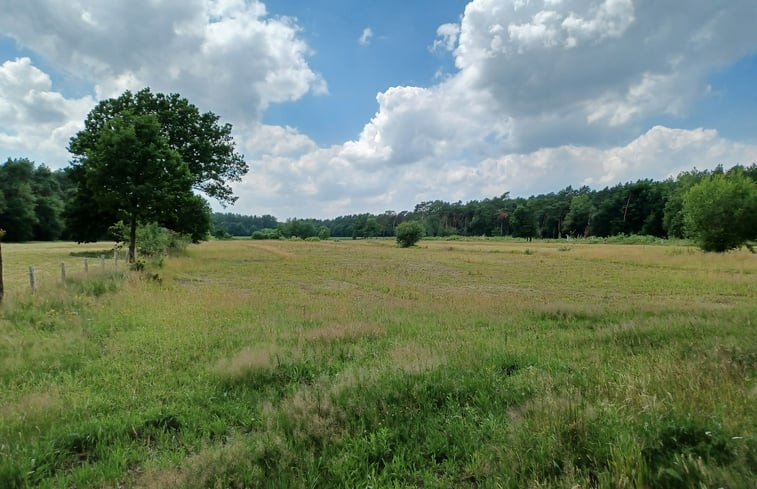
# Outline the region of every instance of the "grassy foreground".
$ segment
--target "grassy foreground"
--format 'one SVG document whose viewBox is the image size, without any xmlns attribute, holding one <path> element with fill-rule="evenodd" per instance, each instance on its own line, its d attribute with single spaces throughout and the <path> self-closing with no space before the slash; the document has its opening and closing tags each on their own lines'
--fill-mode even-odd
<svg viewBox="0 0 757 489">
<path fill-rule="evenodd" d="M 744 252 L 709 256 L 685 247 L 446 241 L 421 242 L 421 248 L 399 249 L 387 241 L 274 242 L 230 241 L 205 243 L 170 261 L 151 278 L 121 271 L 70 275 L 66 286 L 52 284 L 32 295 L 25 290 L 24 271 L 30 260 L 67 261 L 75 245 L 3 245 L 6 267 L 14 267 L 0 315 L 0 487 L 113 487 L 168 488 L 299 487 L 703 487 L 754 488 L 757 465 L 757 256 Z"/>
</svg>

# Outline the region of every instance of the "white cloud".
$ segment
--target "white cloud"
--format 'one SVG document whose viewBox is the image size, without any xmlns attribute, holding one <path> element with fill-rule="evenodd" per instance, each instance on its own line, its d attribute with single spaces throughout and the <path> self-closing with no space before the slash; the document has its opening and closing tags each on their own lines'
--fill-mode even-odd
<svg viewBox="0 0 757 489">
<path fill-rule="evenodd" d="M 366 165 L 361 154 L 351 152 L 350 148 L 361 141 L 319 149 L 294 157 L 284 157 L 268 154 L 253 162 L 256 171 L 237 187 L 240 197 L 234 212 L 262 213 L 269 212 L 281 217 L 329 217 L 362 211 L 408 210 L 421 201 L 439 199 L 450 201 L 478 199 L 499 195 L 508 191 L 522 196 L 556 191 L 568 185 L 578 186 L 587 185 L 597 188 L 643 178 L 663 179 L 693 167 L 712 168 L 718 163 L 745 164 L 757 161 L 757 146 L 730 141 L 719 136 L 717 131 L 704 129 L 684 130 L 657 126 L 624 145 L 603 149 L 587 146 L 567 145 L 470 161 L 465 159 L 452 160 L 424 159 L 402 166 L 375 163 Z M 387 163 L 392 155 L 384 155 L 378 159 Z"/>
<path fill-rule="evenodd" d="M 35 8 L 33 2 L 10 2 L 0 19 L 0 28 L 59 68 L 96 82 L 99 97 L 148 84 L 158 91 L 176 91 L 235 124 L 235 141 L 251 161 L 252 171 L 235 189 L 240 198 L 233 211 L 289 217 L 326 217 L 355 212 L 411 209 L 418 202 L 431 199 L 462 200 L 486 198 L 508 191 L 518 195 L 555 191 L 567 185 L 602 186 L 640 178 L 663 178 L 686 168 L 757 162 L 757 147 L 722 138 L 712 129 L 683 130 L 658 126 L 640 129 L 646 118 L 663 114 L 681 116 L 707 91 L 707 76 L 757 49 L 757 32 L 752 28 L 753 0 L 735 0 L 725 3 L 691 0 L 682 16 L 675 2 L 615 0 L 472 0 L 458 23 L 440 25 L 431 50 L 451 52 L 458 70 L 428 87 L 394 86 L 377 93 L 377 111 L 354 140 L 323 148 L 294 128 L 261 124 L 261 113 L 271 104 L 326 91 L 325 81 L 306 64 L 310 52 L 294 19 L 268 16 L 262 2 L 239 0 L 141 0 L 127 8 L 80 0 L 74 0 L 43 9 Z M 93 98 L 67 99 L 54 89 L 48 76 L 25 59 L 4 63 L 0 69 L 0 147 L 32 152 L 37 147 L 66 156 L 64 147 L 94 103 Z M 369 43 L 372 33 L 367 27 L 361 38 Z"/>
<path fill-rule="evenodd" d="M 49 76 L 34 66 L 29 58 L 21 58 L 3 62 L 0 67 L 0 147 L 7 152 L 0 157 L 30 157 L 40 163 L 44 163 L 54 167 L 64 166 L 68 160 L 66 149 L 70 137 L 83 127 L 84 118 L 95 104 L 94 98 L 87 96 L 76 99 L 67 99 L 60 93 L 52 90 L 52 82 Z"/>
<path fill-rule="evenodd" d="M 496 110 L 514 119 L 512 149 L 520 150 L 571 143 L 586 144 L 608 139 L 617 140 L 629 137 L 636 121 L 657 114 L 682 115 L 691 104 L 706 93 L 706 75 L 756 50 L 757 34 L 748 20 L 755 9 L 752 0 L 738 0 L 716 5 L 706 0 L 687 1 L 684 15 L 679 4 L 667 2 L 632 2 L 628 0 L 584 0 L 503 2 L 499 0 L 474 0 L 467 5 L 460 26 L 460 33 L 454 53 L 456 65 L 469 80 L 468 89 L 486 91 L 492 95 Z"/>
<path fill-rule="evenodd" d="M 52 64 L 74 76 L 96 81 L 96 98 L 114 97 L 127 89 L 139 89 L 148 84 L 156 91 L 181 93 L 205 110 L 211 110 L 232 121 L 259 120 L 264 110 L 272 103 L 296 100 L 309 92 L 324 94 L 327 90 L 324 79 L 307 65 L 311 50 L 300 37 L 300 29 L 293 18 L 268 16 L 264 5 L 258 1 L 230 0 L 137 0 L 130 2 L 102 2 L 94 0 L 56 1 L 41 7 L 38 2 L 2 2 L 3 14 L 0 18 L 0 32 L 39 54 Z"/>
<path fill-rule="evenodd" d="M 369 45 L 374 34 L 373 33 L 372 29 L 369 27 L 365 27 L 367 28 L 364 28 L 362 33 L 359 39 L 359 44 L 364 46 Z"/>
<path fill-rule="evenodd" d="M 460 33 L 460 25 L 453 23 L 441 24 L 437 29 L 437 38 L 431 47 L 432 52 L 441 49 L 448 51 L 453 51 L 457 43 L 458 37 Z"/>
</svg>

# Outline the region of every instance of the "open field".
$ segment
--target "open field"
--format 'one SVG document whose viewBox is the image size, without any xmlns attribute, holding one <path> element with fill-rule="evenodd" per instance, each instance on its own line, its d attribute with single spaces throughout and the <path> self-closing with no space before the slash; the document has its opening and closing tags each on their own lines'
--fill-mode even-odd
<svg viewBox="0 0 757 489">
<path fill-rule="evenodd" d="M 0 312 L 0 487 L 139 487 L 143 488 L 310 487 L 703 487 L 754 488 L 757 465 L 757 255 L 744 252 L 708 256 L 688 247 L 485 241 L 422 241 L 419 248 L 403 249 L 381 240 L 308 242 L 236 240 L 199 244 L 145 277 L 137 273 L 73 274 L 65 288 L 55 284 L 30 295 L 24 270 L 48 262 L 53 278 L 70 251 L 83 249 L 75 245 L 3 245 L 7 296 Z"/>
</svg>

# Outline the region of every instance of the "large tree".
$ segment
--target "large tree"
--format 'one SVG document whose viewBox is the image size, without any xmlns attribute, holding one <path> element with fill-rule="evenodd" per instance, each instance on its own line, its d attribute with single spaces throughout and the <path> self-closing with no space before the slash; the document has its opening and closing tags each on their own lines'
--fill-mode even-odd
<svg viewBox="0 0 757 489">
<path fill-rule="evenodd" d="M 177 151 L 171 148 L 161 131 L 161 126 L 156 116 L 151 114 L 134 114 L 126 110 L 108 120 L 100 129 L 94 141 L 71 175 L 79 187 L 79 204 L 86 203 L 84 217 L 93 215 L 110 216 L 113 225 L 117 220 L 123 220 L 129 231 L 129 261 L 134 261 L 136 245 L 136 230 L 139 223 L 157 222 L 161 224 L 176 222 L 184 207 L 196 200 L 192 192 L 192 176 L 187 165 Z"/>
<path fill-rule="evenodd" d="M 231 135 L 232 125 L 220 124 L 218 116 L 211 112 L 201 113 L 197 107 L 178 94 L 152 93 L 148 87 L 136 93 L 128 91 L 118 97 L 101 101 L 87 116 L 84 129 L 71 139 L 68 150 L 74 155 L 74 164 L 81 162 L 96 145 L 101 131 L 111 119 L 127 111 L 135 116 L 152 114 L 159 122 L 161 135 L 165 138 L 170 148 L 176 151 L 188 166 L 192 179 L 193 188 L 218 201 L 223 205 L 234 203 L 236 199 L 228 182 L 238 181 L 248 172 L 248 165 L 235 149 L 235 144 Z"/>
<path fill-rule="evenodd" d="M 133 156 L 140 152 L 177 170 L 181 166 L 180 176 L 172 183 L 182 188 L 169 202 L 162 201 L 160 210 L 140 207 L 138 213 L 128 213 L 128 219 L 135 217 L 138 222 L 146 222 L 151 219 L 176 231 L 190 233 L 196 242 L 210 230 L 210 210 L 202 198 L 183 191 L 187 180 L 190 188 L 201 192 L 225 205 L 236 201 L 228 182 L 238 181 L 249 169 L 242 156 L 236 152 L 229 124 L 220 125 L 218 116 L 210 112 L 202 113 L 185 99 L 176 94 L 154 94 L 147 88 L 135 93 L 127 91 L 119 97 L 102 101 L 89 114 L 85 122 L 85 128 L 71 139 L 68 150 L 75 156 L 67 173 L 68 178 L 76 185 L 76 190 L 68 204 L 66 212 L 66 224 L 71 237 L 79 241 L 94 241 L 103 237 L 108 227 L 124 217 L 124 206 L 131 205 L 122 201 L 132 184 L 122 180 L 112 182 L 116 187 L 105 190 L 93 176 L 106 164 L 117 174 L 133 171 L 153 171 L 157 165 L 154 161 L 149 163 Z M 159 180 L 144 181 L 145 188 L 152 186 L 158 189 L 167 184 L 165 176 L 152 175 Z M 142 128 L 136 140 L 113 138 L 120 132 L 123 136 L 137 128 Z M 132 154 L 118 154 L 113 148 L 124 148 L 133 145 Z M 141 195 L 140 199 L 149 199 L 149 193 Z M 124 165 L 133 166 L 132 170 L 120 167 Z"/>
</svg>

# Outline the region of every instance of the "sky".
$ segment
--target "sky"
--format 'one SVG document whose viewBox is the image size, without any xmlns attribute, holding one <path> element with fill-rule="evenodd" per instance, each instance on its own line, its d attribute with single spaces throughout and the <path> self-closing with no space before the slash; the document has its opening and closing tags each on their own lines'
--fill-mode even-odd
<svg viewBox="0 0 757 489">
<path fill-rule="evenodd" d="M 688 0 L 684 2 L 649 0 L 269 0 L 0 0 L 0 159 L 27 158 L 55 169 L 69 165 L 68 143 L 98 101 L 149 86 L 154 92 L 179 93 L 203 111 L 211 111 L 233 126 L 234 141 L 252 170 L 233 187 L 239 201 L 224 210 L 211 200 L 214 210 L 289 218 L 326 218 L 356 213 L 412 210 L 417 203 L 430 200 L 467 201 L 503 195 L 526 196 L 586 185 L 596 189 L 638 179 L 665 179 L 686 170 L 757 163 L 757 4 L 752 0 Z"/>
</svg>

